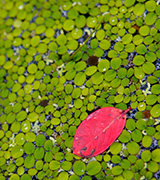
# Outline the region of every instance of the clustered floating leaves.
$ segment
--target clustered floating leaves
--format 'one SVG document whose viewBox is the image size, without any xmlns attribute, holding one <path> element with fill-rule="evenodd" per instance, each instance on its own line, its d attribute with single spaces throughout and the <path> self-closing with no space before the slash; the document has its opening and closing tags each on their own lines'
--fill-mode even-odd
<svg viewBox="0 0 160 180">
<path fill-rule="evenodd" d="M 115 0 L 84 0 L 80 1 L 32 0 L 18 0 L 16 1 L 0 1 L 0 8 L 0 105 L 0 170 L 1 168 L 0 179 L 19 180 L 44 179 L 77 179 L 87 180 L 96 179 L 150 179 L 154 180 L 159 178 L 160 152 L 160 97 L 160 86 L 159 82 L 160 74 L 160 4 L 159 0 Z M 125 110 L 131 105 L 132 110 L 128 117 L 125 127 L 118 139 L 102 154 L 92 158 L 84 159 L 73 154 L 72 143 L 75 132 L 80 123 L 92 112 L 98 108 L 112 106 Z"/>
</svg>

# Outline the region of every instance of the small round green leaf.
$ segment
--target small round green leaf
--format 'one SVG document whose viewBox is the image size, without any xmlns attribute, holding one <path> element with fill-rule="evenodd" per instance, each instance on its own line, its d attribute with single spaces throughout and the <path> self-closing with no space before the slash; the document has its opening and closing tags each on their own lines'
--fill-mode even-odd
<svg viewBox="0 0 160 180">
<path fill-rule="evenodd" d="M 73 170 L 76 174 L 80 176 L 84 174 L 86 169 L 85 163 L 81 161 L 76 161 L 73 165 Z"/>
<path fill-rule="evenodd" d="M 96 161 L 92 161 L 87 164 L 87 169 L 86 170 L 88 175 L 94 175 L 100 172 L 101 168 L 101 164 L 98 162 Z"/>
</svg>

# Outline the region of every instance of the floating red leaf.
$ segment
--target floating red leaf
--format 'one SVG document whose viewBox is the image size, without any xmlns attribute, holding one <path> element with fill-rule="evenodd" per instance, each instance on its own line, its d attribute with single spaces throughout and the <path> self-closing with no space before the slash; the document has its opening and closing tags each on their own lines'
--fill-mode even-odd
<svg viewBox="0 0 160 180">
<path fill-rule="evenodd" d="M 80 125 L 77 129 L 74 137 L 73 144 L 73 153 L 79 156 L 84 157 L 90 157 L 95 156 L 101 153 L 107 149 L 116 139 L 121 133 L 125 125 L 126 121 L 126 113 L 132 108 L 128 108 L 128 109 L 124 111 L 120 109 L 112 107 L 106 107 L 97 110 L 88 116 Z"/>
</svg>

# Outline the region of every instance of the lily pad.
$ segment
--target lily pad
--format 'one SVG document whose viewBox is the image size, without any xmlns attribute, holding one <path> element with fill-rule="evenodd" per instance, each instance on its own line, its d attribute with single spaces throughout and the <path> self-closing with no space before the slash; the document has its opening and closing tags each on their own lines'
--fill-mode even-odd
<svg viewBox="0 0 160 180">
<path fill-rule="evenodd" d="M 138 153 L 140 149 L 139 145 L 135 142 L 131 141 L 133 142 L 129 142 L 127 145 L 127 149 L 129 153 L 133 155 Z"/>
<path fill-rule="evenodd" d="M 63 170 L 68 171 L 72 168 L 72 163 L 68 161 L 63 161 L 61 167 Z"/>
<path fill-rule="evenodd" d="M 34 122 L 38 119 L 39 115 L 35 112 L 31 112 L 28 116 L 27 118 L 30 122 Z"/>
<path fill-rule="evenodd" d="M 106 50 L 110 48 L 111 44 L 108 40 L 102 40 L 99 44 L 100 48 L 103 48 L 101 49 Z"/>
<path fill-rule="evenodd" d="M 126 143 L 130 141 L 131 137 L 130 133 L 127 131 L 125 130 L 124 129 L 118 139 L 123 143 Z"/>
<path fill-rule="evenodd" d="M 116 166 L 113 167 L 112 170 L 113 175 L 118 176 L 116 175 L 120 175 L 122 172 L 123 171 L 121 166 L 116 165 Z"/>
<path fill-rule="evenodd" d="M 151 156 L 152 156 L 152 160 L 156 162 L 160 162 L 160 149 L 155 149 L 154 151 L 153 149 Z"/>
<path fill-rule="evenodd" d="M 85 163 L 81 161 L 76 161 L 73 165 L 73 170 L 76 174 L 80 176 L 84 174 L 86 169 Z"/>
<path fill-rule="evenodd" d="M 76 75 L 76 71 L 73 69 L 69 70 L 65 75 L 65 78 L 68 80 L 72 80 L 75 76 Z"/>
<path fill-rule="evenodd" d="M 16 145 L 18 146 L 13 147 L 11 151 L 11 153 L 12 157 L 16 159 L 22 156 L 24 152 L 24 148 L 23 150 L 22 146 L 20 146 Z"/>
<path fill-rule="evenodd" d="M 39 147 L 35 149 L 34 154 L 35 159 L 40 160 L 44 157 L 44 149 L 41 147 Z"/>
<path fill-rule="evenodd" d="M 101 72 L 107 71 L 109 68 L 109 61 L 107 60 L 101 60 L 98 64 L 98 70 Z M 91 67 L 93 67 L 92 65 Z"/>
<path fill-rule="evenodd" d="M 21 145 L 23 145 L 25 141 L 25 137 L 23 133 L 20 133 L 16 135 L 15 140 L 16 144 Z"/>
<path fill-rule="evenodd" d="M 116 71 L 111 69 L 109 70 L 104 74 L 104 78 L 106 81 L 110 81 L 114 79 L 116 76 Z"/>
<path fill-rule="evenodd" d="M 142 68 L 146 75 L 147 74 L 152 74 L 155 70 L 155 65 L 154 64 L 150 62 L 147 62 L 143 64 L 142 67 Z"/>
<path fill-rule="evenodd" d="M 150 147 L 152 143 L 152 137 L 148 135 L 147 135 L 143 137 L 142 140 L 142 145 L 147 148 L 148 147 Z"/>
<path fill-rule="evenodd" d="M 144 150 L 141 154 L 141 158 L 142 158 L 144 162 L 146 162 L 150 161 L 151 157 L 151 152 L 148 150 Z"/>
<path fill-rule="evenodd" d="M 145 74 L 142 69 L 141 67 L 135 67 L 134 70 L 134 74 L 137 79 L 143 79 L 145 75 Z"/>
<path fill-rule="evenodd" d="M 52 149 L 53 144 L 51 140 L 46 140 L 48 141 L 45 141 L 44 145 L 44 149 L 49 151 L 50 150 Z"/>
<path fill-rule="evenodd" d="M 154 24 L 157 18 L 157 15 L 155 13 L 151 12 L 147 14 L 145 18 L 145 23 L 146 25 L 150 25 Z"/>
<path fill-rule="evenodd" d="M 92 74 L 91 81 L 94 83 L 92 84 L 97 84 L 95 85 L 102 83 L 103 79 L 103 74 L 100 72 L 96 72 L 93 76 Z"/>
<path fill-rule="evenodd" d="M 119 58 L 113 58 L 111 61 L 111 67 L 116 70 L 120 67 L 121 63 L 121 59 Z"/>
<path fill-rule="evenodd" d="M 67 180 L 69 175 L 68 174 L 67 172 L 62 172 L 58 175 L 58 179 L 60 179 Z"/>
<path fill-rule="evenodd" d="M 134 175 L 134 173 L 130 170 L 124 170 L 123 173 L 124 178 L 128 179 L 132 179 Z"/>
<path fill-rule="evenodd" d="M 101 164 L 99 162 L 95 161 L 92 161 L 88 163 L 87 166 L 86 170 L 88 175 L 94 175 L 100 172 L 101 168 Z"/>
<path fill-rule="evenodd" d="M 142 138 L 142 134 L 140 130 L 135 129 L 132 133 L 131 135 L 133 140 L 136 142 L 140 142 Z"/>
<path fill-rule="evenodd" d="M 74 79 L 74 81 L 75 85 L 80 86 L 82 86 L 84 83 L 86 79 L 86 75 L 82 72 L 78 72 L 80 73 L 77 73 Z"/>
<path fill-rule="evenodd" d="M 156 118 L 160 116 L 160 105 L 158 104 L 157 104 L 153 106 L 150 112 L 152 116 Z"/>
<path fill-rule="evenodd" d="M 26 156 L 26 157 L 24 161 L 24 165 L 26 168 L 30 168 L 34 166 L 35 162 L 34 156 L 33 155 L 30 155 Z"/>
<path fill-rule="evenodd" d="M 131 164 L 129 161 L 130 160 L 124 159 L 123 159 L 120 164 L 122 165 L 120 166 L 124 169 L 129 169 L 129 168 Z"/>
<path fill-rule="evenodd" d="M 142 55 L 138 55 L 134 57 L 133 60 L 133 64 L 138 65 L 138 66 L 143 64 L 145 60 L 145 59 Z"/>
<path fill-rule="evenodd" d="M 137 16 L 139 16 L 143 14 L 145 10 L 145 5 L 141 3 L 137 3 L 134 8 L 133 13 Z"/>
<path fill-rule="evenodd" d="M 28 143 L 25 143 L 24 148 L 25 153 L 28 154 L 32 154 L 34 152 L 35 148 L 34 144 L 30 142 L 26 142 Z"/>
<path fill-rule="evenodd" d="M 39 134 L 36 138 L 36 145 L 38 146 L 42 146 L 44 144 L 45 140 L 45 136 L 43 134 Z"/>
<path fill-rule="evenodd" d="M 159 167 L 160 166 L 156 163 L 158 162 L 152 161 L 150 161 L 147 165 L 148 170 L 154 173 L 158 171 Z"/>
<path fill-rule="evenodd" d="M 112 154 L 117 154 L 121 151 L 122 147 L 121 143 L 115 142 L 110 146 L 110 150 Z"/>
<path fill-rule="evenodd" d="M 97 71 L 97 67 L 95 66 L 89 66 L 89 67 L 85 69 L 85 73 L 87 76 L 91 76 L 93 74 Z"/>
</svg>

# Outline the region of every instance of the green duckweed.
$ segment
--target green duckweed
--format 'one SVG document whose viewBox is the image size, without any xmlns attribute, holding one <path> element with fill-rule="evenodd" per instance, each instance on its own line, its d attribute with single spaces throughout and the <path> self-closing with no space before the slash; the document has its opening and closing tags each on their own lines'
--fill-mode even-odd
<svg viewBox="0 0 160 180">
<path fill-rule="evenodd" d="M 0 3 L 1 10 L 0 31 L 0 113 L 0 141 L 0 167 L 1 171 L 0 179 L 16 180 L 46 179 L 81 179 L 85 180 L 96 179 L 158 179 L 159 164 L 160 160 L 159 154 L 160 138 L 159 117 L 160 113 L 159 98 L 160 87 L 159 82 L 160 72 L 159 68 L 160 48 L 160 37 L 159 33 L 160 25 L 159 17 L 160 13 L 159 1 L 150 0 L 146 1 L 142 0 L 108 1 L 102 0 L 90 1 L 47 1 L 43 0 L 30 2 L 26 1 L 4 1 Z M 121 134 L 109 148 L 98 156 L 90 158 L 81 158 L 72 153 L 73 138 L 77 128 L 84 119 L 95 110 L 106 106 L 112 106 L 123 109 L 132 108 L 127 115 L 126 124 Z"/>
</svg>

